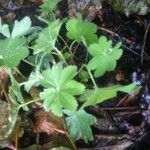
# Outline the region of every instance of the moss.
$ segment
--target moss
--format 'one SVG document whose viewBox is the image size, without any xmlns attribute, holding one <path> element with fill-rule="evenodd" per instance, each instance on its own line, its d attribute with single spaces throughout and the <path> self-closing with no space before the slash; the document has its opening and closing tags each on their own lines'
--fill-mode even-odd
<svg viewBox="0 0 150 150">
<path fill-rule="evenodd" d="M 150 12 L 150 0 L 109 0 L 109 2 L 115 10 L 126 14 L 128 17 L 131 14 L 145 15 Z"/>
</svg>

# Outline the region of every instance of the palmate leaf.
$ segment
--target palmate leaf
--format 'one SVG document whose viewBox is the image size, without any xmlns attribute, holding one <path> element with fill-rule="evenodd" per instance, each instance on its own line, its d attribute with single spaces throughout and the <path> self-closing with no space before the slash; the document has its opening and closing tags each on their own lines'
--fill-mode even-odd
<svg viewBox="0 0 150 150">
<path fill-rule="evenodd" d="M 72 80 L 75 75 L 76 75 L 77 71 L 77 67 L 75 66 L 70 66 L 63 68 L 61 64 L 56 64 L 50 69 L 46 69 L 48 70 L 43 71 L 42 76 L 43 74 L 43 80 L 41 81 L 41 85 L 45 87 L 44 91 L 40 93 L 40 97 L 44 100 L 43 105 L 46 111 L 52 111 L 55 115 L 60 116 L 62 115 L 62 111 L 64 108 L 70 110 L 74 111 L 76 110 L 78 105 L 76 100 L 74 97 L 75 95 L 79 95 L 84 91 L 85 87 L 80 83 L 74 80 Z"/>
<path fill-rule="evenodd" d="M 11 85 L 9 89 L 9 93 L 11 97 L 11 99 L 15 105 L 24 104 L 24 102 L 25 102 L 21 92 L 20 85 L 16 80 L 10 70 L 9 73 L 8 71 L 11 81 Z M 25 110 L 28 110 L 28 107 L 26 106 L 22 108 Z"/>
<path fill-rule="evenodd" d="M 114 47 L 112 47 L 112 41 L 107 41 L 107 38 L 103 36 L 101 36 L 98 43 L 91 44 L 88 48 L 88 51 L 93 57 L 89 62 L 87 66 L 89 70 L 95 70 L 94 75 L 95 77 L 99 77 L 103 75 L 107 71 L 113 71 L 115 69 L 116 65 L 116 61 L 121 57 L 122 53 L 122 49 L 120 49 L 121 43 L 119 43 Z"/>
<path fill-rule="evenodd" d="M 0 33 L 4 35 L 5 37 L 10 38 L 10 33 L 9 26 L 6 24 L 2 25 L 1 21 L 1 17 L 0 20 Z"/>
<path fill-rule="evenodd" d="M 2 33 L 5 37 L 9 38 L 12 37 L 10 38 L 15 38 L 23 36 L 27 34 L 29 34 L 33 32 L 33 30 L 38 29 L 36 28 L 31 28 L 31 19 L 28 17 L 24 17 L 22 20 L 18 21 L 16 20 L 13 27 L 12 32 L 11 34 L 9 28 L 8 24 L 6 24 L 2 25 L 1 20 L 0 18 L 0 33 Z"/>
<path fill-rule="evenodd" d="M 61 0 L 44 0 L 44 2 L 40 7 L 42 12 L 47 13 L 51 12 L 55 9 L 57 5 L 60 1 Z"/>
<path fill-rule="evenodd" d="M 8 38 L 10 39 L 0 40 L 0 54 L 2 57 L 2 59 L 0 59 L 0 66 L 6 66 L 12 68 L 18 66 L 18 65 L 22 59 L 24 59 L 28 54 L 29 53 L 27 48 L 25 47 L 26 39 L 24 38 L 13 38 L 15 39 Z"/>
<path fill-rule="evenodd" d="M 20 21 L 15 21 L 14 25 L 11 35 L 12 39 L 13 38 L 19 37 L 25 35 L 28 31 L 29 33 L 29 31 L 31 28 L 31 19 L 29 17 L 25 17 Z"/>
<path fill-rule="evenodd" d="M 37 87 L 40 83 L 41 76 L 40 73 L 35 72 L 31 72 L 30 76 L 29 77 L 27 82 L 23 83 L 26 91 L 29 92 L 29 90 L 30 90 L 32 86 Z"/>
<path fill-rule="evenodd" d="M 90 126 L 94 123 L 96 122 L 96 118 L 90 114 L 86 113 L 85 111 L 81 109 L 81 110 L 76 111 L 72 111 L 64 110 L 64 113 L 68 115 L 68 117 L 66 117 L 67 126 L 68 126 L 70 132 L 70 136 L 71 136 L 73 140 L 75 140 L 83 138 L 85 141 L 86 142 L 90 140 L 94 140 L 93 139 L 91 128 Z"/>
<path fill-rule="evenodd" d="M 76 40 L 77 42 L 81 42 L 81 40 L 84 44 L 84 40 L 85 41 L 87 45 L 88 45 L 94 42 L 97 42 L 98 39 L 96 34 L 97 28 L 95 24 L 94 23 L 86 22 L 82 21 L 84 20 L 78 19 L 69 19 L 67 23 L 66 24 L 66 28 L 68 32 L 67 33 L 68 38 L 73 39 L 71 40 Z"/>
<path fill-rule="evenodd" d="M 31 73 L 27 81 L 21 84 L 25 86 L 24 87 L 27 92 L 29 92 L 29 91 L 33 85 L 34 86 L 36 87 L 39 86 L 40 82 L 40 81 L 42 78 L 42 76 L 40 72 L 40 65 L 37 65 L 35 71 L 31 72 Z"/>
<path fill-rule="evenodd" d="M 17 104 L 12 104 L 11 106 L 6 103 L 7 102 L 0 101 L 0 111 L 1 117 L 0 126 L 1 126 L 0 130 L 0 146 L 2 146 L 4 145 L 1 145 L 2 143 L 4 144 L 5 142 L 9 142 L 4 140 L 8 140 L 7 138 L 9 137 L 13 130 L 16 122 L 17 120 L 19 108 L 19 105 Z"/>
<path fill-rule="evenodd" d="M 128 93 L 132 93 L 137 91 L 141 88 L 134 83 L 132 84 L 130 84 L 126 86 L 117 85 L 109 87 L 103 88 L 99 88 L 95 90 L 87 90 L 83 93 L 81 97 L 82 101 L 86 101 L 85 102 L 82 106 L 81 108 L 83 108 L 89 106 L 95 105 L 100 103 L 104 101 L 117 96 L 117 92 L 120 91 Z"/>
<path fill-rule="evenodd" d="M 59 31 L 62 24 L 59 20 L 56 20 L 52 22 L 48 25 L 48 27 L 42 30 L 39 34 L 39 36 L 34 47 L 35 51 L 34 53 L 36 54 L 41 52 L 50 53 L 52 49 L 54 49 L 58 34 L 59 34 Z"/>
</svg>

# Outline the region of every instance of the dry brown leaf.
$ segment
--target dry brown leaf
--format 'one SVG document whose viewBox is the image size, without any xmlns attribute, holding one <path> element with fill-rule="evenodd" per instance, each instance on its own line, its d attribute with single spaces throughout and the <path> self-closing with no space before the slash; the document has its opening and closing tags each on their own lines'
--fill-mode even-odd
<svg viewBox="0 0 150 150">
<path fill-rule="evenodd" d="M 45 111 L 41 109 L 42 110 L 39 110 L 36 112 L 35 113 L 33 116 L 32 123 L 33 123 L 33 127 L 36 133 L 40 133 L 44 132 L 48 134 L 48 135 L 52 134 L 57 133 L 65 134 L 66 132 L 63 126 L 63 120 L 58 117 L 55 116 L 48 112 L 45 112 Z"/>
</svg>

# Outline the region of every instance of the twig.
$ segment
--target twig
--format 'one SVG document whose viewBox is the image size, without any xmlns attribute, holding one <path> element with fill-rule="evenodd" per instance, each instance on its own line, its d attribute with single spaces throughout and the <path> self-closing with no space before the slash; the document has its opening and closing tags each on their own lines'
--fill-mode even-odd
<svg viewBox="0 0 150 150">
<path fill-rule="evenodd" d="M 124 101 L 128 98 L 129 94 L 127 94 L 117 103 L 116 107 L 117 105 L 117 107 L 124 103 Z"/>
<path fill-rule="evenodd" d="M 107 108 L 99 108 L 99 110 L 128 110 L 137 109 L 141 109 L 141 107 L 109 107 Z"/>
<path fill-rule="evenodd" d="M 141 52 L 141 64 L 143 64 L 144 56 L 145 52 L 144 54 L 145 51 L 144 51 L 147 37 L 150 26 L 150 20 L 147 27 L 147 28 L 145 32 L 144 37 L 143 44 Z"/>
<path fill-rule="evenodd" d="M 77 150 L 123 150 L 127 148 L 133 144 L 133 142 L 128 140 L 125 140 L 119 143 L 118 141 L 118 143 L 111 146 L 103 146 L 96 148 L 80 148 Z"/>
<path fill-rule="evenodd" d="M 20 129 L 21 128 L 17 127 L 15 129 L 15 144 L 16 150 L 18 150 L 18 145 L 19 135 Z"/>
<path fill-rule="evenodd" d="M 0 81 L 0 87 L 1 87 L 3 92 L 4 92 L 5 97 L 8 103 L 10 103 L 10 101 L 5 89 L 1 80 Z"/>
<path fill-rule="evenodd" d="M 69 142 L 73 149 L 71 150 L 77 150 L 77 149 L 74 143 L 67 132 L 65 133 L 67 134 L 65 134 L 68 139 Z"/>
<path fill-rule="evenodd" d="M 108 29 L 101 27 L 99 27 L 99 29 L 110 34 L 119 38 L 121 37 L 116 33 Z M 134 42 L 127 39 L 128 38 L 122 37 L 122 39 L 126 42 L 130 44 L 133 44 Z"/>
<path fill-rule="evenodd" d="M 8 9 L 2 6 L 1 2 L 0 4 L 0 8 L 7 12 L 8 12 Z"/>
<path fill-rule="evenodd" d="M 114 115 L 114 116 L 127 115 L 131 115 L 143 113 L 147 113 L 150 114 L 150 110 L 137 110 L 133 111 L 123 112 L 119 112 L 119 113 Z"/>
<path fill-rule="evenodd" d="M 109 134 L 105 134 L 101 133 L 103 134 L 95 134 L 95 137 L 99 139 L 99 140 L 103 139 L 107 140 L 105 139 L 110 140 L 121 140 L 127 138 L 125 139 L 130 139 L 130 136 L 125 134 L 113 134 L 115 135 Z"/>
</svg>

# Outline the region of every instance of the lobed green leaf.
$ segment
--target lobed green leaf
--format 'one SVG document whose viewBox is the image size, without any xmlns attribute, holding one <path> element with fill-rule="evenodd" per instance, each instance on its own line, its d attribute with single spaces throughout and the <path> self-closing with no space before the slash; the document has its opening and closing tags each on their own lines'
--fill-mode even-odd
<svg viewBox="0 0 150 150">
<path fill-rule="evenodd" d="M 89 114 L 83 110 L 82 109 L 75 112 L 73 111 L 64 110 L 64 113 L 68 115 L 68 117 L 66 117 L 66 119 L 67 125 L 69 129 L 70 135 L 71 136 L 73 140 L 75 140 L 83 138 L 85 141 L 86 142 L 92 140 L 93 140 L 93 138 L 92 131 L 90 126 L 94 123 L 96 122 L 96 118 L 93 115 Z"/>
<path fill-rule="evenodd" d="M 5 37 L 10 38 L 10 33 L 9 26 L 6 24 L 2 25 L 1 21 L 1 17 L 0 20 L 0 33 L 4 35 Z"/>
<path fill-rule="evenodd" d="M 93 57 L 89 62 L 87 66 L 89 70 L 95 70 L 94 75 L 95 77 L 99 77 L 103 75 L 107 71 L 113 71 L 116 67 L 116 60 L 117 60 L 121 57 L 122 53 L 122 49 L 120 49 L 121 43 L 119 43 L 114 47 L 112 47 L 112 41 L 108 41 L 106 37 L 102 36 L 99 39 L 98 43 L 91 44 L 88 48 L 88 51 Z"/>
<path fill-rule="evenodd" d="M 21 60 L 25 58 L 29 53 L 29 52 L 25 45 L 26 43 L 26 39 L 24 38 L 13 38 L 15 39 L 8 38 L 10 39 L 0 40 L 0 54 L 2 57 L 2 59 L 0 59 L 0 66 L 6 66 L 12 68 L 18 66 Z"/>
<path fill-rule="evenodd" d="M 41 10 L 43 13 L 47 13 L 51 12 L 55 9 L 57 5 L 60 1 L 61 0 L 44 0 L 44 3 L 40 6 Z"/>
<path fill-rule="evenodd" d="M 62 111 L 63 109 L 67 109 L 73 111 L 75 111 L 76 110 L 78 105 L 76 99 L 73 97 L 76 95 L 80 95 L 85 89 L 84 85 L 74 80 L 73 79 L 77 72 L 77 67 L 75 66 L 68 66 L 64 68 L 63 69 L 62 64 L 58 63 L 60 64 L 57 64 L 53 65 L 51 69 L 46 69 L 48 70 L 43 71 L 42 76 L 43 74 L 43 80 L 41 80 L 41 85 L 42 85 L 47 89 L 44 89 L 44 91 L 40 93 L 40 97 L 44 100 L 43 105 L 44 109 L 48 111 L 52 111 L 55 115 L 60 116 L 62 115 Z"/>
<path fill-rule="evenodd" d="M 130 84 L 126 86 L 117 85 L 109 87 L 103 88 L 99 88 L 95 90 L 87 90 L 83 93 L 81 97 L 82 101 L 85 101 L 85 103 L 83 104 L 81 108 L 83 108 L 89 106 L 95 105 L 100 103 L 106 100 L 113 98 L 113 97 L 117 96 L 117 92 L 120 91 L 122 91 L 128 93 L 132 93 L 137 91 L 141 88 L 134 83 L 132 84 Z"/>
<path fill-rule="evenodd" d="M 94 42 L 97 42 L 98 39 L 96 34 L 97 28 L 95 24 L 94 23 L 86 22 L 85 22 L 80 19 L 69 19 L 67 23 L 66 24 L 66 28 L 68 32 L 67 33 L 68 38 L 72 39 L 73 40 L 77 40 L 75 41 L 80 42 L 82 41 L 85 45 L 85 41 L 87 45 L 88 45 Z"/>
<path fill-rule="evenodd" d="M 29 31 L 31 28 L 31 19 L 29 17 L 25 17 L 20 21 L 15 21 L 14 25 L 11 35 L 12 39 L 13 38 L 19 37 L 25 35 L 28 31 L 29 33 Z"/>
<path fill-rule="evenodd" d="M 50 23 L 49 23 L 48 27 L 42 30 L 39 34 L 39 36 L 37 40 L 36 39 L 36 44 L 34 46 L 35 54 L 42 52 L 49 54 L 52 50 L 53 49 L 55 48 L 55 44 L 57 39 L 57 37 L 59 33 L 60 28 L 62 24 L 63 23 L 58 20 L 56 20 L 54 21 Z"/>
</svg>

